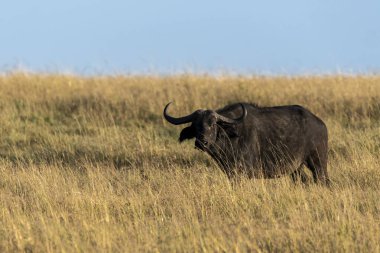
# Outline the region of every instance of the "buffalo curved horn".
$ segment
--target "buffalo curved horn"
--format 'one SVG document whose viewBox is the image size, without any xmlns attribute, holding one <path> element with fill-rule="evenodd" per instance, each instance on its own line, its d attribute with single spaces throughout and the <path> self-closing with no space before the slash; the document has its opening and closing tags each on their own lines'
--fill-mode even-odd
<svg viewBox="0 0 380 253">
<path fill-rule="evenodd" d="M 247 111 L 245 107 L 241 102 L 240 105 L 242 107 L 243 113 L 239 118 L 235 119 L 231 119 L 219 114 L 217 114 L 218 120 L 228 123 L 233 124 L 235 124 L 243 121 L 247 115 Z"/>
<path fill-rule="evenodd" d="M 198 110 L 189 115 L 177 118 L 175 118 L 167 114 L 167 110 L 169 106 L 172 102 L 169 102 L 165 107 L 163 112 L 163 116 L 164 116 L 166 120 L 172 124 L 177 125 L 183 124 L 191 122 L 196 118 L 200 111 L 201 110 Z"/>
</svg>

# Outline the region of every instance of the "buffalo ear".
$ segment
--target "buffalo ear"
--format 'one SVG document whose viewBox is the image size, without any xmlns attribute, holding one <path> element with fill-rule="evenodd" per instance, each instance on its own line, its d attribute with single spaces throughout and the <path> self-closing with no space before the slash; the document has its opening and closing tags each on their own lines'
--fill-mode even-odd
<svg viewBox="0 0 380 253">
<path fill-rule="evenodd" d="M 195 131 L 193 127 L 190 126 L 185 128 L 181 131 L 180 135 L 179 140 L 179 142 L 182 142 L 187 139 L 191 139 L 195 137 Z"/>
<path fill-rule="evenodd" d="M 227 123 L 228 124 L 220 124 L 220 125 L 226 134 L 231 138 L 238 137 L 239 135 L 239 133 L 236 125 L 235 124 L 231 124 Z"/>
</svg>

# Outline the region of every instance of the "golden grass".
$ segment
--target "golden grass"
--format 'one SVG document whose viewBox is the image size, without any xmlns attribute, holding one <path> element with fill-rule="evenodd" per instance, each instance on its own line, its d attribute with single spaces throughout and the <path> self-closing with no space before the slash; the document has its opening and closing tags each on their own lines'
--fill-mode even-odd
<svg viewBox="0 0 380 253">
<path fill-rule="evenodd" d="M 316 252 L 380 252 L 380 76 L 273 77 L 205 76 L 183 75 L 166 77 L 152 76 L 117 76 L 86 78 L 66 75 L 33 75 L 14 73 L 0 77 L 0 252 L 18 251 L 35 252 L 165 252 L 169 251 L 192 252 Z M 267 105 L 299 104 L 308 108 L 326 122 L 330 134 L 329 171 L 334 187 L 294 185 L 288 177 L 274 180 L 250 180 L 243 177 L 233 184 L 227 178 L 207 156 L 193 149 L 193 143 L 178 144 L 177 139 L 181 128 L 170 125 L 161 118 L 164 104 L 173 100 L 171 113 L 175 115 L 189 113 L 198 108 L 219 108 L 231 102 L 244 101 Z"/>
</svg>

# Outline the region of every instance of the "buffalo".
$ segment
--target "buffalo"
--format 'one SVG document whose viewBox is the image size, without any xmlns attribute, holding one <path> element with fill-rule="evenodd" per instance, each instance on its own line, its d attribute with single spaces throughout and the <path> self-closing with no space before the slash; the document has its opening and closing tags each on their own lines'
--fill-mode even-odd
<svg viewBox="0 0 380 253">
<path fill-rule="evenodd" d="M 229 177 L 233 177 L 239 174 L 244 174 L 251 178 L 275 178 L 290 174 L 294 181 L 302 180 L 302 182 L 307 182 L 307 175 L 303 169 L 303 164 L 310 170 L 316 183 L 329 185 L 329 179 L 327 170 L 328 148 L 328 133 L 327 128 L 323 121 L 304 107 L 297 105 L 266 107 L 260 107 L 254 104 L 246 103 L 235 103 L 216 110 L 197 110 L 187 116 L 175 117 L 169 115 L 168 110 L 170 103 L 165 106 L 163 113 L 165 119 L 172 124 L 177 125 L 192 123 L 181 131 L 179 141 L 195 138 L 195 147 L 209 154 Z"/>
</svg>

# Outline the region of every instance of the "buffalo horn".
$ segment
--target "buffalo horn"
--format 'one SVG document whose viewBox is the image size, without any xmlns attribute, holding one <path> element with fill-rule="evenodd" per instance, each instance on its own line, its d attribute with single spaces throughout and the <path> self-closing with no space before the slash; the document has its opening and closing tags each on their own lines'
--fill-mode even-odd
<svg viewBox="0 0 380 253">
<path fill-rule="evenodd" d="M 163 114 L 166 120 L 172 124 L 177 125 L 188 123 L 193 121 L 199 113 L 199 110 L 192 113 L 192 114 L 185 116 L 177 118 L 175 118 L 167 114 L 167 110 L 169 106 L 172 102 L 170 102 L 165 106 Z"/>
<path fill-rule="evenodd" d="M 241 122 L 242 122 L 247 115 L 247 111 L 245 107 L 241 102 L 240 104 L 242 108 L 243 112 L 243 113 L 239 118 L 235 119 L 231 119 L 219 114 L 217 115 L 218 119 L 219 120 L 227 123 L 234 124 Z"/>
</svg>

